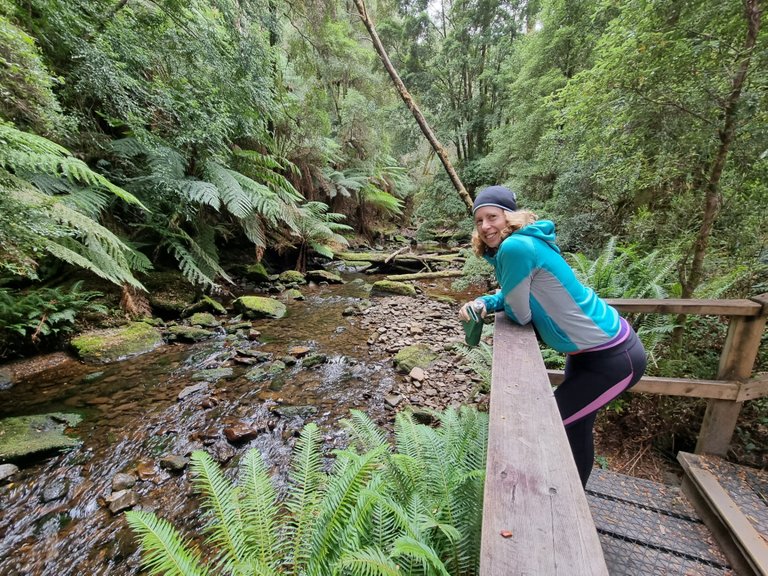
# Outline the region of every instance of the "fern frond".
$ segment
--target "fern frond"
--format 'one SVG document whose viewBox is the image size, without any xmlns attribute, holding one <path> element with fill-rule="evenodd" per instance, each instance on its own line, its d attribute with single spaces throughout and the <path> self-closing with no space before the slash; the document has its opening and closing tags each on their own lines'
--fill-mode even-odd
<svg viewBox="0 0 768 576">
<path fill-rule="evenodd" d="M 367 548 L 359 551 L 346 552 L 339 561 L 339 566 L 347 571 L 352 576 L 404 576 L 397 563 L 385 555 L 381 550 L 374 548 Z"/>
<path fill-rule="evenodd" d="M 240 477 L 245 479 L 242 492 L 243 519 L 249 554 L 255 556 L 260 565 L 271 568 L 276 568 L 278 556 L 277 519 L 279 510 L 277 504 L 277 494 L 271 482 L 259 451 L 254 449 L 247 452 L 242 461 Z"/>
<path fill-rule="evenodd" d="M 343 532 L 345 521 L 349 516 L 361 492 L 369 482 L 375 469 L 380 465 L 381 457 L 387 448 L 381 447 L 362 455 L 358 455 L 348 451 L 342 451 L 337 454 L 336 464 L 320 507 L 320 513 L 313 535 L 312 555 L 309 562 L 310 572 L 315 571 L 320 574 L 327 574 L 329 565 L 334 559 L 334 554 L 341 546 L 340 536 Z"/>
<path fill-rule="evenodd" d="M 125 513 L 126 520 L 134 532 L 140 537 L 143 550 L 142 565 L 149 570 L 150 575 L 179 576 L 204 576 L 208 574 L 208 570 L 201 564 L 199 551 L 192 551 L 190 543 L 181 538 L 177 531 L 169 522 L 157 518 L 154 514 L 144 511 L 133 510 Z"/>
<path fill-rule="evenodd" d="M 208 541 L 216 546 L 216 558 L 214 565 L 228 569 L 238 564 L 247 554 L 242 514 L 238 504 L 238 492 L 225 477 L 219 467 L 210 455 L 203 451 L 192 452 L 190 468 L 193 475 L 193 483 L 197 491 L 205 496 L 203 508 L 212 515 L 206 531 L 210 534 Z"/>
<path fill-rule="evenodd" d="M 387 441 L 385 434 L 373 421 L 367 414 L 359 410 L 350 410 L 351 418 L 342 420 L 341 424 L 352 436 L 361 451 L 368 451 L 383 445 L 386 445 Z"/>
<path fill-rule="evenodd" d="M 425 543 L 410 537 L 405 536 L 398 539 L 393 546 L 393 556 L 408 556 L 418 561 L 425 570 L 430 569 L 441 576 L 450 576 L 445 566 L 434 549 Z"/>
<path fill-rule="evenodd" d="M 311 546 L 311 532 L 315 524 L 321 493 L 320 486 L 323 478 L 321 457 L 319 449 L 321 437 L 318 427 L 313 423 L 309 423 L 303 428 L 293 453 L 290 474 L 290 488 L 285 504 L 291 515 L 287 525 L 289 550 L 286 554 L 286 561 L 294 567 L 294 573 L 299 574 L 309 561 Z"/>
<path fill-rule="evenodd" d="M 253 208 L 250 194 L 244 190 L 235 176 L 233 171 L 213 161 L 207 161 L 205 164 L 205 174 L 212 184 L 218 189 L 220 197 L 229 212 L 238 219 L 247 217 Z"/>
</svg>

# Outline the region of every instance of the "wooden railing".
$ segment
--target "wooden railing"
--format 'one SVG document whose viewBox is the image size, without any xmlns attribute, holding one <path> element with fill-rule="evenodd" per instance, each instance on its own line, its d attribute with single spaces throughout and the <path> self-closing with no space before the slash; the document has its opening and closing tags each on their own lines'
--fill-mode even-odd
<svg viewBox="0 0 768 576">
<path fill-rule="evenodd" d="M 490 420 L 483 517 L 480 571 L 481 576 L 524 574 L 541 576 L 558 575 L 606 575 L 607 570 L 599 540 L 568 444 L 550 384 L 562 382 L 562 373 L 545 370 L 533 329 L 512 324 L 501 312 L 496 317 L 490 405 Z M 708 398 L 709 402 L 695 452 L 721 454 L 727 451 L 743 401 L 768 395 L 768 378 L 750 378 L 768 316 L 768 294 L 749 300 L 609 300 L 621 312 L 722 315 L 729 317 L 729 329 L 715 380 L 645 377 L 633 387 L 634 391 Z"/>
<path fill-rule="evenodd" d="M 603 553 L 565 433 L 534 332 L 531 327 L 515 325 L 501 313 L 497 313 L 494 334 L 494 352 L 490 404 L 490 419 L 483 516 L 480 568 L 481 576 L 537 575 L 608 575 Z"/>
<path fill-rule="evenodd" d="M 679 299 L 671 300 L 611 299 L 607 301 L 621 312 L 640 313 L 657 313 L 695 315 L 716 315 L 729 317 L 728 333 L 720 358 L 716 379 L 712 380 L 659 377 L 644 377 L 632 388 L 631 392 L 639 392 L 705 398 L 709 399 L 695 450 L 699 454 L 725 455 L 731 441 L 743 403 L 747 400 L 768 396 L 768 375 L 751 378 L 752 372 L 768 317 L 768 293 L 751 299 L 725 300 L 695 300 Z M 558 384 L 563 380 L 562 372 L 551 370 L 549 374 L 551 383 Z"/>
</svg>

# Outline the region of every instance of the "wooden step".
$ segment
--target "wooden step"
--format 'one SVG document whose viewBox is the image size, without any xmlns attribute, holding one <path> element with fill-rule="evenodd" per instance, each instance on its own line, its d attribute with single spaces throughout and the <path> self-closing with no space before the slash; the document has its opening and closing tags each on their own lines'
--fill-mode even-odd
<svg viewBox="0 0 768 576">
<path fill-rule="evenodd" d="M 721 547 L 733 566 L 739 573 L 768 576 L 768 474 L 762 471 L 732 464 L 717 456 L 706 456 L 680 452 L 677 458 L 686 473 L 683 490 L 717 539 Z"/>
</svg>

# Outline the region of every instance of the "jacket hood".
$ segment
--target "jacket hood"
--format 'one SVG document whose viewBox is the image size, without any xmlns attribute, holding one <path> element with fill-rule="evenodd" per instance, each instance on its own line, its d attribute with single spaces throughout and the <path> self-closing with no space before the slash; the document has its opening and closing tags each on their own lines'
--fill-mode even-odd
<svg viewBox="0 0 768 576">
<path fill-rule="evenodd" d="M 537 238 L 545 242 L 554 250 L 558 253 L 562 252 L 556 244 L 555 223 L 549 220 L 539 220 L 516 231 L 513 235 L 522 235 Z"/>
</svg>

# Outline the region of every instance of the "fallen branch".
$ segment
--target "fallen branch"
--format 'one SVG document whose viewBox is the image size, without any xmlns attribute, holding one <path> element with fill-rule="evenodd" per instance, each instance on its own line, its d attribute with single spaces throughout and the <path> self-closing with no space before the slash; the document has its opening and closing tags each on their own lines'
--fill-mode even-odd
<svg viewBox="0 0 768 576">
<path fill-rule="evenodd" d="M 437 278 L 458 277 L 462 276 L 463 272 L 459 270 L 443 270 L 445 271 L 427 272 L 408 274 L 391 275 L 385 276 L 385 279 L 389 281 L 404 281 Z"/>
</svg>

